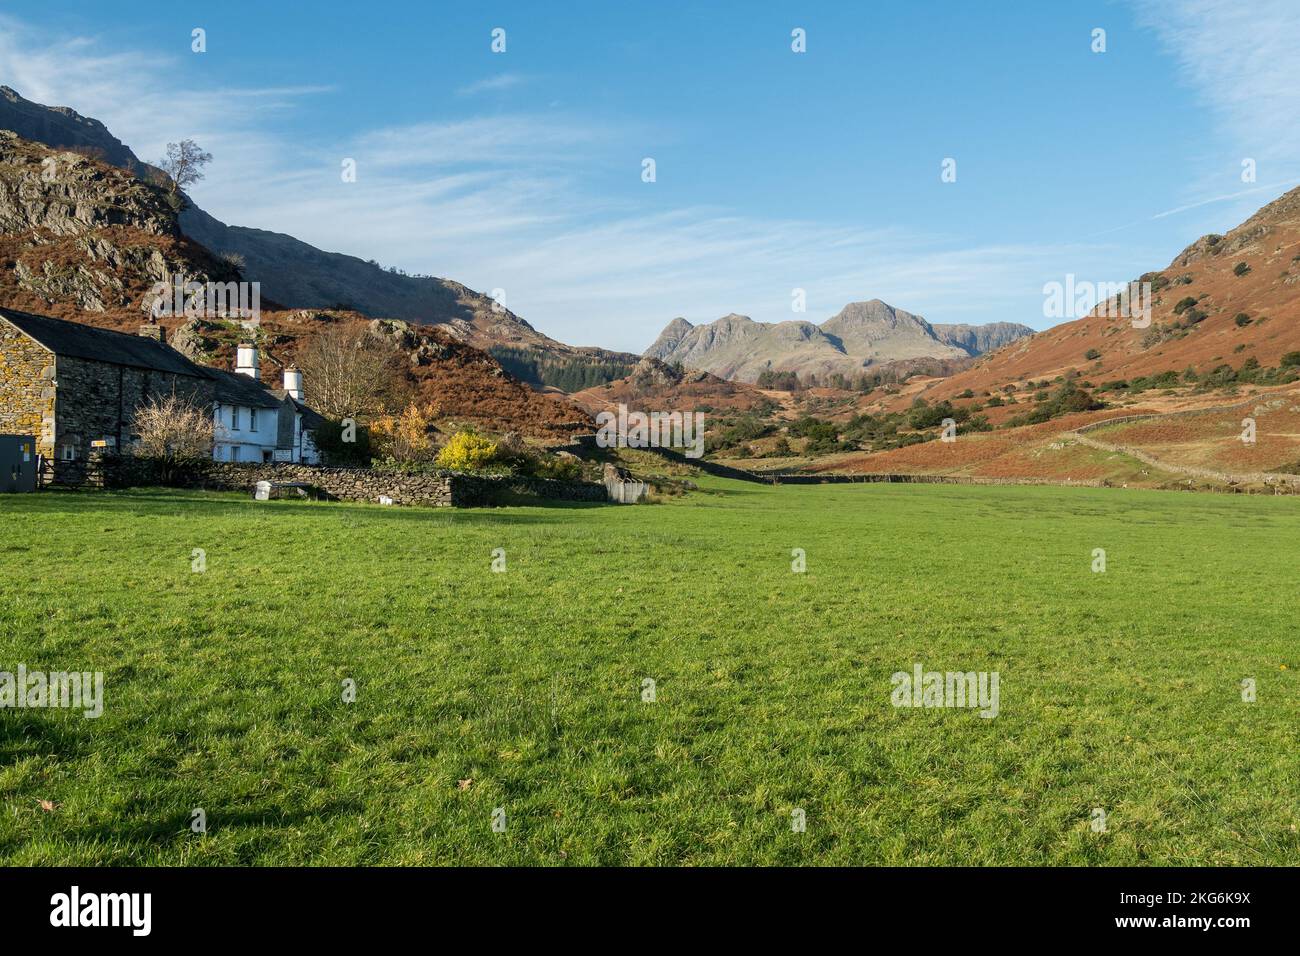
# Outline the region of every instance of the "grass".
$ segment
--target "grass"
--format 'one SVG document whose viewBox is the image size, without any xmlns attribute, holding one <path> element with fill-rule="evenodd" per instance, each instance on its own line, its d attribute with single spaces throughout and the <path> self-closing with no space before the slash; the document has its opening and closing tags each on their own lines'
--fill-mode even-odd
<svg viewBox="0 0 1300 956">
<path fill-rule="evenodd" d="M 529 507 L 459 512 L 303 502 L 253 503 L 240 496 L 164 491 L 0 497 L 0 669 L 103 670 L 106 708 L 98 720 L 61 710 L 0 710 L 0 862 L 16 864 L 1288 864 L 1300 850 L 1300 754 L 1295 741 L 1300 662 L 1294 615 L 1300 508 L 1295 499 L 1059 488 L 859 485 L 774 488 L 703 479 L 704 491 L 662 505 Z M 918 663 L 936 670 L 999 671 L 1001 713 L 891 707 L 891 674 Z M 791 573 L 791 548 L 806 550 L 807 573 Z M 1255 677 L 1259 700 L 1243 703 L 1240 682 Z M 190 832 L 193 809 L 205 810 L 208 834 Z M 1091 572 L 1093 548 L 1106 549 L 1106 573 Z M 494 548 L 506 549 L 506 573 L 490 571 Z M 1095 807 L 1107 811 L 1106 833 L 1089 827 Z M 791 832 L 793 809 L 806 811 L 807 832 Z M 192 549 L 206 550 L 206 572 L 192 572 Z M 356 702 L 342 702 L 344 679 L 357 681 Z M 656 702 L 642 702 L 643 679 L 655 680 Z M 506 832 L 491 830 L 495 808 L 505 808 Z"/>
</svg>

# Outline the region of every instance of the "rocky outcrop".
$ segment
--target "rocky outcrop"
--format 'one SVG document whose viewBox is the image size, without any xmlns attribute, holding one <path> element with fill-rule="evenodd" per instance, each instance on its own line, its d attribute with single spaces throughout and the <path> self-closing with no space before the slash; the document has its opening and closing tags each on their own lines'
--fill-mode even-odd
<svg viewBox="0 0 1300 956">
<path fill-rule="evenodd" d="M 1033 334 L 1034 330 L 1022 324 L 1005 322 L 996 322 L 981 325 L 959 324 L 936 324 L 932 327 L 939 340 L 963 350 L 970 356 L 975 357 L 995 350 L 1012 342 Z"/>
<path fill-rule="evenodd" d="M 177 224 L 175 209 L 164 190 L 78 153 L 57 150 L 23 140 L 9 130 L 0 130 L 0 250 L 14 265 L 0 276 L 0 290 L 7 304 L 37 313 L 68 312 L 145 311 L 151 302 L 147 294 L 153 284 L 181 274 L 198 282 L 237 280 L 239 274 L 184 238 Z"/>
</svg>

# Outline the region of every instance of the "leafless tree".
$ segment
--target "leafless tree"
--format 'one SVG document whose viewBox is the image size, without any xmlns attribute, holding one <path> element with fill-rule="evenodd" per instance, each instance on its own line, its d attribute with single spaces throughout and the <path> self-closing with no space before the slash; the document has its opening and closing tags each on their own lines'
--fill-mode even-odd
<svg viewBox="0 0 1300 956">
<path fill-rule="evenodd" d="M 214 437 L 214 420 L 210 410 L 198 406 L 175 394 L 161 397 L 154 397 L 136 409 L 133 432 L 138 436 L 136 455 L 175 461 L 210 458 Z"/>
<path fill-rule="evenodd" d="M 167 156 L 158 162 L 158 166 L 169 175 L 171 183 L 171 191 L 174 195 L 178 189 L 182 189 L 204 178 L 201 168 L 212 160 L 211 154 L 203 151 L 193 140 L 187 139 L 177 143 L 167 143 Z"/>
<path fill-rule="evenodd" d="M 303 373 L 306 403 L 329 420 L 340 421 L 346 418 L 365 419 L 402 407 L 409 393 L 403 367 L 402 352 L 392 343 L 370 334 L 364 326 L 336 325 L 318 333 L 297 357 L 297 364 Z"/>
</svg>

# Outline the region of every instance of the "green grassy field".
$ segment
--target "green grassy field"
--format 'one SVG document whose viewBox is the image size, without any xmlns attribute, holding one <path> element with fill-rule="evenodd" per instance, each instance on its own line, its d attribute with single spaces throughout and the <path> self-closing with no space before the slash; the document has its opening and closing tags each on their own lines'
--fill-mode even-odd
<svg viewBox="0 0 1300 956">
<path fill-rule="evenodd" d="M 773 488 L 705 480 L 705 491 L 663 505 L 532 507 L 457 512 L 324 503 L 254 503 L 241 496 L 162 491 L 0 497 L 0 669 L 103 670 L 105 711 L 99 720 L 60 710 L 0 710 L 0 861 L 14 864 L 1291 864 L 1300 858 L 1300 648 L 1295 611 L 1300 505 L 1295 499 L 1109 490 L 860 485 Z M 921 662 L 927 669 L 999 672 L 1000 714 L 991 720 L 970 710 L 893 708 L 890 675 Z M 791 573 L 791 548 L 806 550 L 807 573 Z M 208 834 L 190 832 L 193 809 L 205 810 Z M 1241 681 L 1256 679 L 1258 701 L 1242 702 Z M 1107 811 L 1106 833 L 1092 832 L 1092 808 Z M 1106 573 L 1092 572 L 1093 548 L 1106 549 Z M 495 548 L 506 549 L 506 572 L 490 570 Z M 192 571 L 193 549 L 206 550 L 206 572 Z M 806 811 L 806 832 L 792 832 L 794 809 Z M 342 701 L 344 680 L 356 680 L 356 702 Z M 505 833 L 492 831 L 494 809 L 505 809 Z M 655 702 L 642 701 L 644 679 L 655 680 Z"/>
</svg>

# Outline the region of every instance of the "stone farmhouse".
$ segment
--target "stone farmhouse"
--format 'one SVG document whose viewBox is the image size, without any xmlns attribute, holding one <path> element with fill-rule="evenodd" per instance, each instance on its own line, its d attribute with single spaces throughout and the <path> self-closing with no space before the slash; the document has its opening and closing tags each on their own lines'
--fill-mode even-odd
<svg viewBox="0 0 1300 956">
<path fill-rule="evenodd" d="M 136 409 L 154 397 L 176 393 L 200 407 L 211 408 L 214 419 L 214 458 L 226 461 L 318 463 L 320 458 L 311 435 L 323 419 L 303 402 L 303 375 L 295 368 L 286 369 L 284 387 L 273 391 L 261 383 L 256 347 L 241 344 L 234 373 L 198 365 L 165 343 L 163 331 L 158 325 L 144 325 L 137 336 L 8 309 L 0 309 L 0 434 L 34 436 L 37 454 L 51 463 L 42 476 L 47 483 L 78 484 L 86 479 L 86 465 L 94 449 L 129 450 L 137 437 L 131 432 Z"/>
</svg>

